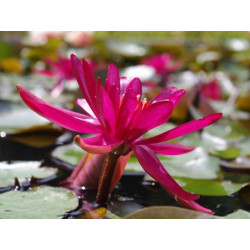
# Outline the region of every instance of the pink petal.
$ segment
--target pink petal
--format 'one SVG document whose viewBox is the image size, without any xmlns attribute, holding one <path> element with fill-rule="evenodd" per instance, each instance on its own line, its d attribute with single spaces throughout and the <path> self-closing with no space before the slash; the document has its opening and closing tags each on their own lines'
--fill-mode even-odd
<svg viewBox="0 0 250 250">
<path fill-rule="evenodd" d="M 213 214 L 213 212 L 211 210 L 204 207 L 203 207 L 194 201 L 192 200 L 187 200 L 180 197 L 174 197 L 174 196 L 173 194 L 173 198 L 175 198 L 177 202 L 178 202 L 184 206 L 184 207 L 194 210 L 205 213 L 209 214 Z"/>
<path fill-rule="evenodd" d="M 97 188 L 98 186 L 99 179 L 103 165 L 104 159 L 105 161 L 106 154 L 90 154 L 86 153 L 73 172 L 71 176 L 72 180 L 73 178 L 72 186 L 80 187 L 83 186 L 88 187 Z M 78 172 L 77 173 L 73 175 L 74 172 Z"/>
<path fill-rule="evenodd" d="M 120 82 L 120 95 L 121 99 L 122 97 L 125 93 L 129 84 L 130 84 L 129 80 L 125 77 L 121 77 Z"/>
<path fill-rule="evenodd" d="M 95 119 L 88 116 L 71 111 L 60 108 L 52 105 L 46 102 L 34 95 L 30 92 L 21 86 L 17 84 L 17 88 L 23 100 L 27 106 L 40 115 L 50 120 L 51 121 L 56 123 L 67 129 L 79 132 L 86 133 L 100 133 L 101 129 L 99 122 Z"/>
<path fill-rule="evenodd" d="M 167 121 L 171 115 L 173 111 L 174 107 L 172 102 L 168 100 L 164 101 L 156 102 L 150 105 L 141 112 L 133 122 L 130 130 L 129 135 L 128 141 L 131 142 L 145 133 L 149 130 L 160 125 L 161 125 Z"/>
<path fill-rule="evenodd" d="M 117 135 L 118 137 L 122 137 L 122 135 L 124 135 L 126 129 L 129 125 L 134 115 L 134 112 L 137 106 L 137 96 L 133 89 L 129 89 L 125 94 L 122 99 L 121 104 L 119 111 L 119 115 L 117 121 Z"/>
<path fill-rule="evenodd" d="M 83 94 L 87 102 L 95 115 L 101 124 L 104 130 L 112 136 L 115 132 L 115 121 L 116 119 L 113 104 L 108 95 L 106 91 L 98 78 L 96 83 L 95 79 L 90 67 L 87 62 L 83 59 L 81 63 L 77 57 L 71 54 L 72 67 L 80 87 Z"/>
<path fill-rule="evenodd" d="M 95 115 L 90 107 L 87 102 L 86 99 L 79 99 L 78 97 L 77 102 L 78 106 L 86 113 L 96 119 Z"/>
<path fill-rule="evenodd" d="M 97 88 L 93 74 L 87 62 L 83 60 L 84 64 L 84 66 L 81 62 L 76 56 L 72 54 L 71 56 L 72 70 L 76 78 L 83 95 L 91 108 L 97 117 L 96 106 L 96 94 Z"/>
<path fill-rule="evenodd" d="M 150 149 L 157 153 L 167 155 L 178 155 L 187 153 L 196 148 L 194 147 L 190 147 L 183 145 L 175 143 L 169 143 L 159 142 L 161 143 L 147 144 L 147 145 Z"/>
<path fill-rule="evenodd" d="M 145 171 L 152 177 L 162 185 L 164 186 L 167 191 L 184 199 L 194 200 L 199 198 L 199 195 L 190 194 L 183 190 L 167 172 L 159 160 L 151 149 L 146 146 L 134 146 L 133 144 L 132 148 L 139 162 Z"/>
<path fill-rule="evenodd" d="M 98 186 L 99 179 L 105 158 L 107 154 L 92 154 L 86 153 L 76 167 L 71 175 L 68 179 L 68 182 L 72 183 L 72 187 L 79 187 L 83 186 L 88 187 L 97 188 Z M 110 193 L 111 193 L 117 183 L 120 179 L 131 154 L 130 152 L 128 155 L 124 156 L 120 156 L 116 164 L 110 188 Z"/>
<path fill-rule="evenodd" d="M 107 76 L 106 87 L 107 92 L 113 103 L 116 112 L 118 112 L 120 100 L 120 78 L 118 69 L 115 65 L 111 64 L 109 67 Z"/>
<path fill-rule="evenodd" d="M 110 98 L 105 89 L 102 85 L 98 77 L 97 82 L 97 90 L 96 94 L 97 106 L 96 104 L 97 110 L 96 108 L 98 117 L 99 120 L 108 134 L 111 136 L 115 135 L 116 131 L 116 115 L 114 109 L 113 104 Z"/>
<path fill-rule="evenodd" d="M 63 92 L 64 88 L 64 83 L 62 78 L 60 78 L 51 90 L 51 92 L 50 92 L 52 97 L 55 98 L 59 96 L 61 96 L 59 95 Z"/>
<path fill-rule="evenodd" d="M 176 106 L 181 99 L 185 93 L 185 90 L 179 90 L 174 87 L 171 87 L 164 89 L 162 92 L 153 99 L 151 101 L 152 104 L 155 101 L 165 100 L 167 99 L 173 102 L 174 106 Z"/>
<path fill-rule="evenodd" d="M 108 153 L 112 151 L 120 145 L 123 141 L 119 140 L 120 141 L 113 139 L 115 140 L 104 140 L 107 139 L 102 136 L 103 135 L 94 136 L 96 137 L 86 138 L 87 139 L 81 138 L 78 134 L 74 139 L 79 146 L 86 151 L 90 153 L 97 154 L 103 154 Z"/>
<path fill-rule="evenodd" d="M 161 142 L 185 135 L 186 134 L 196 131 L 205 127 L 217 121 L 222 115 L 222 113 L 216 113 L 207 116 L 201 119 L 195 120 L 178 126 L 157 136 L 146 139 L 142 139 L 135 142 L 136 145 L 145 144 L 150 144 L 154 143 Z"/>
<path fill-rule="evenodd" d="M 142 84 L 139 78 L 134 78 L 130 83 L 127 88 L 126 91 L 130 90 L 131 88 L 136 94 L 137 95 L 141 97 L 142 95 Z"/>
<path fill-rule="evenodd" d="M 74 169 L 69 178 L 68 179 L 74 180 L 79 174 L 84 164 L 88 158 L 88 157 L 92 155 L 90 154 L 85 152 L 82 157 L 80 161 Z"/>
<path fill-rule="evenodd" d="M 32 72 L 35 73 L 45 75 L 51 77 L 57 75 L 57 73 L 53 71 L 47 69 L 41 70 L 36 69 Z"/>
</svg>

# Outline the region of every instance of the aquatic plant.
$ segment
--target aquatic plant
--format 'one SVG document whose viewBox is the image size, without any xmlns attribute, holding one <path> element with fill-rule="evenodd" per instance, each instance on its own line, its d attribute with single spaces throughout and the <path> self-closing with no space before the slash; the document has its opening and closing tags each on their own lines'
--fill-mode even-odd
<svg viewBox="0 0 250 250">
<path fill-rule="evenodd" d="M 109 194 L 114 186 L 119 180 L 130 155 L 132 151 L 145 171 L 164 187 L 172 197 L 176 199 L 180 204 L 189 208 L 207 213 L 212 213 L 212 211 L 201 206 L 194 201 L 199 198 L 199 195 L 192 194 L 183 190 L 167 172 L 157 157 L 155 153 L 167 155 L 177 155 L 189 152 L 194 148 L 167 141 L 203 128 L 218 120 L 223 115 L 220 113 L 213 114 L 200 119 L 186 123 L 153 137 L 145 139 L 142 136 L 148 131 L 167 122 L 171 115 L 175 107 L 186 92 L 183 90 L 178 90 L 173 87 L 164 89 L 160 94 L 150 101 L 145 99 L 141 100 L 142 94 L 142 86 L 140 81 L 137 77 L 130 81 L 125 78 L 120 78 L 118 68 L 114 65 L 110 65 L 108 72 L 107 79 L 104 87 L 98 78 L 95 80 L 93 73 L 87 61 L 83 59 L 82 62 L 76 56 L 71 55 L 72 70 L 77 80 L 85 99 L 78 99 L 77 104 L 87 114 L 83 114 L 63 109 L 52 105 L 42 100 L 18 84 L 17 87 L 23 100 L 27 106 L 40 115 L 58 124 L 67 129 L 83 133 L 93 133 L 98 135 L 90 138 L 81 138 L 80 134 L 75 137 L 76 143 L 82 148 L 90 154 L 85 156 L 80 163 L 71 176 L 75 180 L 84 180 L 81 175 L 87 174 L 87 171 L 82 172 L 81 167 L 87 164 L 90 159 L 95 160 L 101 155 L 102 160 L 98 161 L 98 165 L 101 171 L 95 171 L 98 175 L 98 191 L 96 201 L 98 203 L 103 203 L 107 202 Z M 84 181 L 78 183 L 78 185 L 84 185 Z"/>
</svg>

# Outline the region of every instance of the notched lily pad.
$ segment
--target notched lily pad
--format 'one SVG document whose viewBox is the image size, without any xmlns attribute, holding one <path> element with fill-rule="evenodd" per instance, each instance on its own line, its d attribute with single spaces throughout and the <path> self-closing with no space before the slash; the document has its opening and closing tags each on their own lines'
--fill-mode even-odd
<svg viewBox="0 0 250 250">
<path fill-rule="evenodd" d="M 137 211 L 124 218 L 129 219 L 219 219 L 220 217 L 215 216 L 195 211 L 187 209 L 169 206 L 151 206 L 153 207 L 148 207 Z"/>
<path fill-rule="evenodd" d="M 23 192 L 17 191 L 12 191 L 0 194 L 0 218 L 7 219 L 54 219 L 61 218 L 67 211 L 72 210 L 77 207 L 78 203 L 78 198 L 70 191 L 66 189 L 53 187 L 44 186 L 42 187 L 35 188 L 30 191 Z"/>
<path fill-rule="evenodd" d="M 44 167 L 40 168 L 41 162 L 37 161 L 36 161 L 33 161 L 29 162 L 17 162 L 10 164 L 9 164 L 5 162 L 0 162 L 0 187 L 4 187 L 12 185 L 14 185 L 15 178 L 18 178 L 19 182 L 21 183 L 25 181 L 25 179 L 30 178 L 33 176 L 37 178 L 45 178 L 53 175 L 57 173 L 59 171 L 55 168 Z"/>
</svg>

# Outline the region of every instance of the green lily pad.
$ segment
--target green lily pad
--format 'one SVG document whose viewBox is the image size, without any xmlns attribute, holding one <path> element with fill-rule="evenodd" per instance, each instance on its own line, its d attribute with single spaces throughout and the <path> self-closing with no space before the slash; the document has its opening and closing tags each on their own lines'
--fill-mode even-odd
<svg viewBox="0 0 250 250">
<path fill-rule="evenodd" d="M 74 143 L 71 143 L 73 144 L 58 147 L 52 152 L 52 156 L 58 158 L 63 161 L 64 161 L 73 165 L 76 165 L 81 159 L 85 151 L 78 146 Z"/>
<path fill-rule="evenodd" d="M 19 129 L 25 128 L 36 125 L 48 124 L 50 122 L 37 114 L 23 104 L 17 104 L 5 102 L 1 102 L 1 107 L 0 114 L 1 118 L 0 123 L 0 130 L 6 132 L 14 132 Z"/>
<path fill-rule="evenodd" d="M 206 152 L 203 147 L 199 147 L 194 150 L 186 154 L 181 155 L 177 156 L 170 156 L 158 157 L 161 161 L 165 168 L 171 176 L 180 177 L 184 177 L 198 179 L 215 179 L 219 170 L 219 159 L 215 157 L 209 156 Z"/>
<path fill-rule="evenodd" d="M 215 180 L 198 180 L 186 178 L 174 178 L 177 182 L 185 191 L 193 193 L 200 195 L 213 196 L 223 196 L 230 195 L 238 191 L 248 183 L 234 183 L 230 181 L 220 181 L 222 182 Z"/>
<path fill-rule="evenodd" d="M 219 165 L 219 160 L 217 157 L 209 156 L 206 152 L 203 147 L 199 147 L 194 150 L 188 153 L 182 155 L 174 156 L 168 156 L 158 155 L 158 157 L 165 168 L 171 176 L 180 177 L 184 177 L 196 179 L 213 179 L 217 178 L 217 174 L 220 170 Z M 126 166 L 125 171 L 130 172 L 144 172 L 138 161 L 135 157 L 131 157 L 129 161 Z M 153 179 L 147 175 L 148 181 Z"/>
<path fill-rule="evenodd" d="M 0 162 L 0 187 L 5 187 L 11 185 L 13 185 L 15 181 L 14 182 L 15 177 L 18 178 L 19 182 L 23 182 L 26 178 L 30 178 L 33 176 L 37 178 L 45 178 L 53 175 L 57 173 L 58 170 L 55 168 L 44 167 L 40 168 L 41 163 L 37 161 L 33 162 L 15 162 L 11 164 L 9 164 L 5 162 Z"/>
<path fill-rule="evenodd" d="M 78 199 L 73 192 L 63 188 L 49 187 L 45 186 L 43 187 L 35 188 L 30 191 L 21 192 L 19 191 L 12 191 L 0 194 L 0 218 L 7 219 L 52 219 L 61 218 L 68 211 L 72 210 L 76 208 L 78 204 Z"/>
<path fill-rule="evenodd" d="M 221 158 L 229 160 L 230 159 L 234 159 L 238 157 L 240 155 L 241 151 L 239 148 L 231 147 L 229 148 L 228 148 L 224 150 L 218 150 L 213 154 Z"/>
<path fill-rule="evenodd" d="M 230 219 L 250 219 L 250 213 L 246 211 L 240 209 L 238 210 L 237 211 L 227 215 L 228 216 L 226 216 L 223 218 Z"/>
<path fill-rule="evenodd" d="M 187 209 L 170 206 L 151 206 L 153 207 L 148 207 L 137 211 L 124 218 L 129 219 L 219 219 L 220 217 L 215 216 L 195 211 Z"/>
</svg>

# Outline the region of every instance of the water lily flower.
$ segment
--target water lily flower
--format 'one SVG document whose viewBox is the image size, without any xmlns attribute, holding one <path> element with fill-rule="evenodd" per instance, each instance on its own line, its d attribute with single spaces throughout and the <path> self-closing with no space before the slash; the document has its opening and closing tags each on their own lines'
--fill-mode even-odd
<svg viewBox="0 0 250 250">
<path fill-rule="evenodd" d="M 182 63 L 179 61 L 173 61 L 174 56 L 171 54 L 167 53 L 164 53 L 160 54 L 154 55 L 143 60 L 141 63 L 152 67 L 155 69 L 156 73 L 160 75 L 165 80 L 168 74 L 177 70 L 181 67 Z"/>
<path fill-rule="evenodd" d="M 52 87 L 51 92 L 52 97 L 56 97 L 60 95 L 63 92 L 64 88 L 64 81 L 66 80 L 70 81 L 75 79 L 72 68 L 71 61 L 68 57 L 62 57 L 59 53 L 57 56 L 57 60 L 55 61 L 50 58 L 46 58 L 45 60 L 48 65 L 49 65 L 51 69 L 37 70 L 33 71 L 36 73 L 44 75 L 51 77 L 55 77 L 58 79 L 57 80 L 56 84 Z M 96 66 L 94 62 L 90 61 L 89 60 L 89 64 L 91 65 L 92 70 L 94 70 Z"/>
<path fill-rule="evenodd" d="M 67 110 L 54 106 L 42 100 L 21 86 L 17 85 L 20 95 L 27 106 L 40 115 L 58 124 L 67 129 L 83 133 L 92 133 L 98 135 L 88 138 L 81 138 L 80 134 L 75 137 L 76 143 L 83 149 L 91 154 L 106 154 L 99 179 L 97 198 L 96 200 L 99 204 L 107 199 L 111 186 L 118 182 L 124 169 L 124 164 L 132 150 L 145 171 L 163 186 L 178 202 L 187 207 L 196 210 L 208 213 L 212 213 L 212 211 L 202 207 L 194 201 L 200 196 L 184 191 L 167 172 L 157 157 L 156 153 L 167 155 L 177 155 L 189 152 L 195 148 L 165 141 L 167 141 L 198 130 L 203 128 L 218 120 L 222 114 L 220 113 L 210 115 L 198 120 L 193 121 L 186 123 L 153 137 L 145 139 L 142 136 L 148 131 L 167 122 L 176 106 L 184 94 L 185 90 L 177 90 L 175 87 L 167 88 L 149 102 L 145 99 L 141 100 L 142 94 L 142 85 L 138 77 L 129 82 L 126 78 L 120 78 L 118 68 L 114 65 L 110 65 L 108 70 L 107 79 L 104 87 L 98 78 L 95 80 L 93 73 L 87 61 L 83 59 L 82 62 L 76 56 L 71 55 L 72 68 L 85 99 L 77 99 L 77 103 L 85 114 Z M 118 164 L 120 157 L 127 157 L 122 164 Z"/>
<path fill-rule="evenodd" d="M 201 87 L 200 94 L 205 97 L 212 100 L 222 100 L 222 91 L 217 80 L 216 79 L 207 83 L 201 84 Z"/>
</svg>

